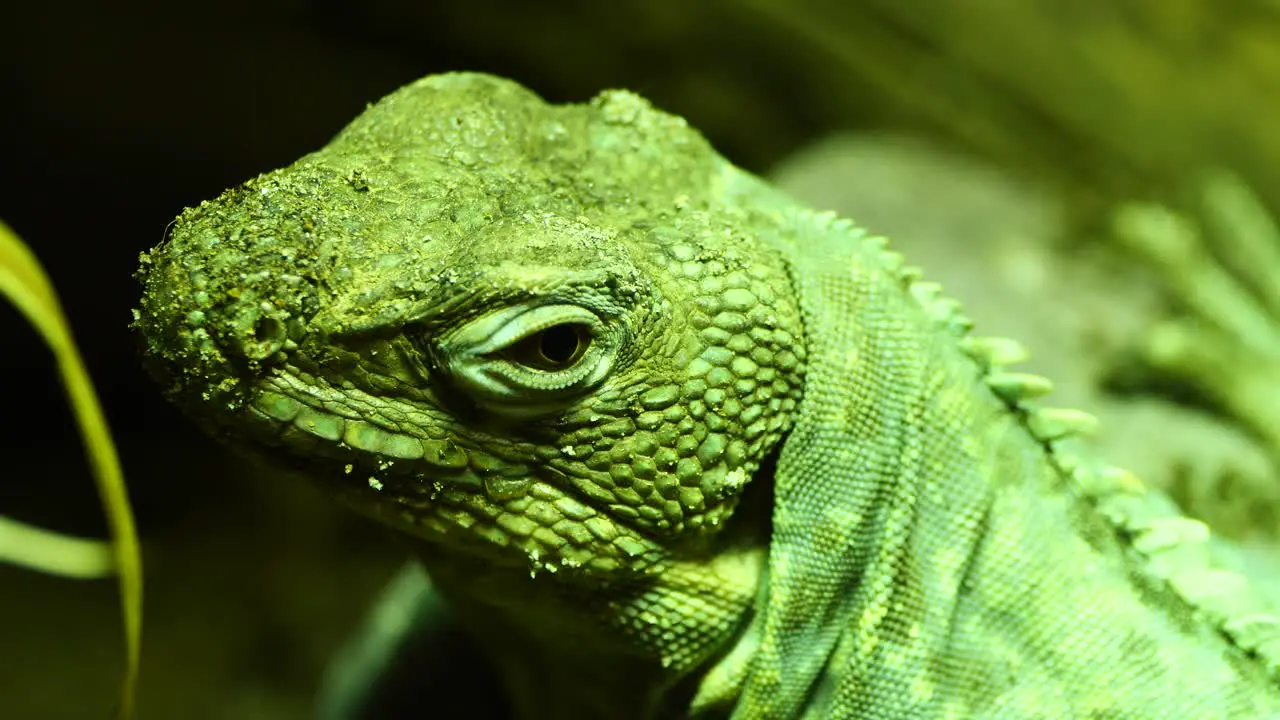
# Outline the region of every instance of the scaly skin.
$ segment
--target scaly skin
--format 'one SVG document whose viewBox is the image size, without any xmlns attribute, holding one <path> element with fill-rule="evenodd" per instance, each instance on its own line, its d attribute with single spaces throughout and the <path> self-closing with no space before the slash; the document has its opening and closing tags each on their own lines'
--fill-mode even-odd
<svg viewBox="0 0 1280 720">
<path fill-rule="evenodd" d="M 895 255 L 845 222 L 806 209 L 721 159 L 694 130 L 626 92 L 607 92 L 588 105 L 549 106 L 515 83 L 472 73 L 425 78 L 374 105 L 323 149 L 181 215 L 168 242 L 143 259 L 145 289 L 139 319 L 150 368 L 170 396 L 212 432 L 325 483 L 352 506 L 415 538 L 435 585 L 498 660 L 518 717 L 914 718 L 919 717 L 1280 717 L 1280 626 L 1238 576 L 1210 567 L 1202 525 L 1182 518 L 1124 472 L 1093 462 L 1069 437 L 1090 422 L 1081 414 L 1033 407 L 1048 381 L 1002 370 L 1019 352 L 1012 342 L 969 337 L 965 318 Z"/>
</svg>

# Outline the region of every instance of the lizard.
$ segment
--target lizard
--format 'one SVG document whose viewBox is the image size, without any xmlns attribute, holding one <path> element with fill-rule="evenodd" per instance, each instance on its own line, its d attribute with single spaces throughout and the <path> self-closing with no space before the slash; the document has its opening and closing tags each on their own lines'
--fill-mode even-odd
<svg viewBox="0 0 1280 720">
<path fill-rule="evenodd" d="M 144 362 L 164 392 L 206 430 L 243 451 L 321 484 L 345 504 L 408 537 L 439 596 L 491 656 L 517 718 L 1280 718 L 1280 619 L 1241 574 L 1225 568 L 1209 531 L 1130 473 L 1102 462 L 1083 440 L 1097 424 L 1091 415 L 1045 404 L 1051 381 L 1015 369 L 1027 352 L 1013 339 L 978 336 L 962 310 L 881 238 L 836 215 L 808 208 L 722 157 L 692 126 L 626 90 L 605 91 L 586 104 L 550 104 L 516 82 L 475 72 L 423 77 L 370 106 L 322 149 L 181 213 L 164 242 L 141 257 L 142 298 L 133 323 L 142 336 Z"/>
</svg>

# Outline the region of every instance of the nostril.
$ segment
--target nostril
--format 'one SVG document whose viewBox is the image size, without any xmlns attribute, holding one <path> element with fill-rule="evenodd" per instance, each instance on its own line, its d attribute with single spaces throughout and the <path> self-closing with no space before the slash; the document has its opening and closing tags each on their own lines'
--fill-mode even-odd
<svg viewBox="0 0 1280 720">
<path fill-rule="evenodd" d="M 260 343 L 267 343 L 281 340 L 283 335 L 283 325 L 277 319 L 270 317 L 262 317 L 254 324 L 253 331 L 254 340 Z"/>
<path fill-rule="evenodd" d="M 248 359 L 260 361 L 265 360 L 279 351 L 284 345 L 286 338 L 285 324 L 276 318 L 262 313 L 258 308 L 249 308 L 242 313 L 235 324 L 234 338 L 241 354 Z"/>
</svg>

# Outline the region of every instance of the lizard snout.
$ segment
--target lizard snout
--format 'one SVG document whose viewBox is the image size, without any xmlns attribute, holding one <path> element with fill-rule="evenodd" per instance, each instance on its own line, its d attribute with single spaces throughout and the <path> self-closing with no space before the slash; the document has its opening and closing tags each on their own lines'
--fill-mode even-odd
<svg viewBox="0 0 1280 720">
<path fill-rule="evenodd" d="M 143 293 L 134 325 L 142 332 L 148 367 L 174 394 L 197 402 L 238 402 L 268 368 L 284 363 L 306 333 L 307 322 L 318 306 L 316 283 L 306 266 L 284 251 L 278 236 L 228 238 L 204 231 L 203 227 L 178 226 L 170 242 L 145 257 L 141 274 Z"/>
</svg>

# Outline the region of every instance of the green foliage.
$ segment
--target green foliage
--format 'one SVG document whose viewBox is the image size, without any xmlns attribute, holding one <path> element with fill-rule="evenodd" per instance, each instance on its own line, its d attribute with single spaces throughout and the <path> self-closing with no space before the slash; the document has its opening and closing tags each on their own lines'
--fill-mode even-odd
<svg viewBox="0 0 1280 720">
<path fill-rule="evenodd" d="M 1275 282 L 1280 269 L 1280 229 L 1254 191 L 1234 174 L 1217 172 L 1204 179 L 1197 202 L 1190 212 L 1179 212 L 1160 205 L 1137 203 L 1122 206 L 1113 219 L 1118 240 L 1156 270 L 1166 291 L 1181 309 L 1178 315 L 1152 329 L 1144 343 L 1143 358 L 1153 372 L 1194 388 L 1234 421 L 1264 443 L 1274 459 L 1280 463 L 1280 393 L 1276 369 L 1280 362 L 1280 289 Z"/>
<path fill-rule="evenodd" d="M 135 686 L 139 659 L 142 615 L 142 567 L 135 527 L 117 454 L 93 387 L 52 286 L 33 254 L 9 228 L 0 222 L 0 295 L 7 297 L 34 326 L 55 355 L 64 386 L 80 428 L 114 540 L 109 552 L 100 543 L 65 537 L 0 517 L 0 560 L 12 561 L 46 572 L 71 577 L 84 577 L 118 572 L 126 646 L 126 668 L 117 716 L 124 719 L 133 716 Z"/>
</svg>

